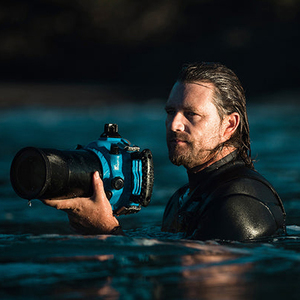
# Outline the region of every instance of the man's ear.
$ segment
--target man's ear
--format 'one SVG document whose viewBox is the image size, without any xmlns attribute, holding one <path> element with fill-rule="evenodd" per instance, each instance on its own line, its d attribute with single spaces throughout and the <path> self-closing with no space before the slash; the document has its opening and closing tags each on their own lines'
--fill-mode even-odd
<svg viewBox="0 0 300 300">
<path fill-rule="evenodd" d="M 231 114 L 224 117 L 222 123 L 222 130 L 224 142 L 230 139 L 231 137 L 234 133 L 238 126 L 240 122 L 240 117 L 238 113 L 235 112 Z"/>
</svg>

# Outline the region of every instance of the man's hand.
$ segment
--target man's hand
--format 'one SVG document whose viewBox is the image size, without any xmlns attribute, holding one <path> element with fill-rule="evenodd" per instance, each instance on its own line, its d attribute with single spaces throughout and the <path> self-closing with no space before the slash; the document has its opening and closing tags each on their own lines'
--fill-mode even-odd
<svg viewBox="0 0 300 300">
<path fill-rule="evenodd" d="M 113 229 L 119 226 L 119 222 L 113 215 L 112 208 L 106 196 L 104 189 L 103 183 L 97 171 L 93 175 L 94 194 L 89 198 L 75 198 L 60 200 L 42 200 L 43 203 L 47 205 L 67 212 L 69 218 L 70 226 L 77 232 L 83 234 L 107 234 L 111 233 Z"/>
</svg>

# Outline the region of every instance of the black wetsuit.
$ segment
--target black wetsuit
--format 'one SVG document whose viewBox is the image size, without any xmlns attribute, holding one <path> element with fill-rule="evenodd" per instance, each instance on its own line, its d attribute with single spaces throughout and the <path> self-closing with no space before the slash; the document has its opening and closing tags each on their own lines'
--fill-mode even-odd
<svg viewBox="0 0 300 300">
<path fill-rule="evenodd" d="M 163 219 L 162 230 L 170 232 L 185 232 L 188 238 L 203 240 L 214 239 L 244 241 L 276 236 L 283 235 L 286 233 L 285 222 L 285 212 L 282 202 L 274 189 L 267 180 L 255 171 L 248 168 L 235 152 L 233 152 L 221 160 L 201 171 L 195 174 L 189 174 L 189 183 L 178 190 L 171 198 L 166 207 Z M 191 190 L 181 207 L 178 200 L 190 190 Z"/>
</svg>

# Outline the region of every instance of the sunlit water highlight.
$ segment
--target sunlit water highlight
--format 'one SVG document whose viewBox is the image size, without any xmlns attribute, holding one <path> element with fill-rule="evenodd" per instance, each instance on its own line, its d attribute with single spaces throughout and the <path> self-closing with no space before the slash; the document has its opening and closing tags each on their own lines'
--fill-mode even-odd
<svg viewBox="0 0 300 300">
<path fill-rule="evenodd" d="M 37 107 L 10 109 L 0 111 L 0 136 L 1 146 L 0 169 L 0 199 L 1 203 L 0 218 L 1 227 L 0 236 L 0 278 L 0 299 L 231 299 L 299 299 L 300 253 L 300 166 L 299 152 L 300 106 L 290 101 L 296 98 L 269 103 L 258 101 L 249 104 L 249 114 L 253 156 L 257 159 L 256 167 L 276 188 L 283 200 L 288 216 L 288 237 L 261 243 L 247 244 L 232 242 L 222 243 L 215 241 L 185 241 L 180 235 L 161 233 L 160 226 L 164 207 L 171 194 L 187 180 L 184 170 L 169 164 L 165 143 L 163 102 L 149 102 L 142 104 L 125 104 L 114 107 L 92 107 L 77 109 L 66 108 L 62 109 Z M 106 122 L 118 122 L 121 135 L 143 149 L 150 148 L 154 154 L 155 174 L 155 185 L 151 204 L 137 214 L 120 218 L 127 237 L 109 236 L 77 236 L 69 230 L 66 214 L 43 205 L 37 200 L 32 201 L 32 207 L 28 206 L 26 201 L 17 197 L 10 186 L 9 169 L 13 157 L 20 148 L 30 146 L 69 149 L 79 144 L 85 144 L 99 137 Z"/>
</svg>

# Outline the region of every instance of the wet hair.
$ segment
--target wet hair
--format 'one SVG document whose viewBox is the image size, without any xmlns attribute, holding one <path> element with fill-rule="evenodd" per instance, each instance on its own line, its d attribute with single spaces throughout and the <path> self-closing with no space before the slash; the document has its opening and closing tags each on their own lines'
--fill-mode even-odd
<svg viewBox="0 0 300 300">
<path fill-rule="evenodd" d="M 246 102 L 245 93 L 240 81 L 235 73 L 230 69 L 219 63 L 209 63 L 204 62 L 200 63 L 195 63 L 184 65 L 178 77 L 177 81 L 184 83 L 210 83 L 214 85 L 214 92 L 213 101 L 222 120 L 225 115 L 229 115 L 235 112 L 239 114 L 240 118 L 240 122 L 237 128 L 233 134 L 228 140 L 218 147 L 218 149 L 226 145 L 230 145 L 235 147 L 243 160 L 249 168 L 254 169 L 253 162 L 251 158 L 250 135 L 248 118 L 246 108 Z"/>
</svg>

